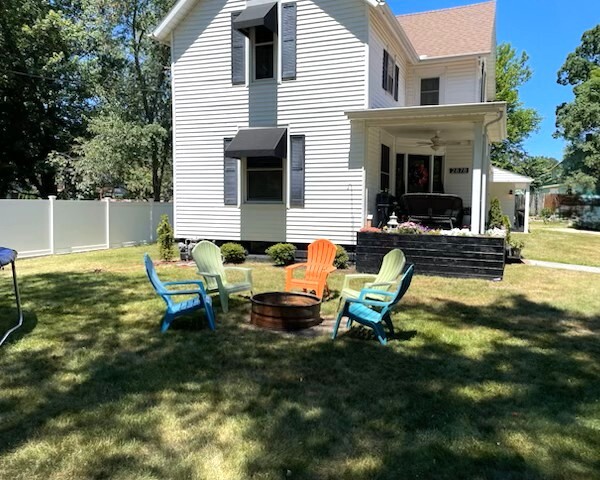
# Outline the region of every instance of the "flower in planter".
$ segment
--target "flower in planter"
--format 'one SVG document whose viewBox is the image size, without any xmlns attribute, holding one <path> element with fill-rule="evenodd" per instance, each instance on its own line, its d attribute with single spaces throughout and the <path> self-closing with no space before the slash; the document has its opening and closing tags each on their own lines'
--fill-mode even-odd
<svg viewBox="0 0 600 480">
<path fill-rule="evenodd" d="M 381 229 L 374 227 L 363 227 L 358 231 L 363 233 L 367 232 L 376 233 L 381 233 L 382 231 Z"/>
</svg>

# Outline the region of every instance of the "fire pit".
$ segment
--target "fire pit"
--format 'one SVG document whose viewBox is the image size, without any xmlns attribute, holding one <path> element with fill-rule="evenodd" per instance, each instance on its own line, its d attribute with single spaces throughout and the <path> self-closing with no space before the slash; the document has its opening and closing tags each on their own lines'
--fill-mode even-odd
<svg viewBox="0 0 600 480">
<path fill-rule="evenodd" d="M 304 329 L 317 325 L 321 323 L 320 312 L 321 301 L 317 296 L 300 293 L 277 292 L 270 292 L 254 295 L 251 299 L 252 304 L 251 317 L 251 323 L 255 325 L 266 329 L 291 331 Z"/>
</svg>

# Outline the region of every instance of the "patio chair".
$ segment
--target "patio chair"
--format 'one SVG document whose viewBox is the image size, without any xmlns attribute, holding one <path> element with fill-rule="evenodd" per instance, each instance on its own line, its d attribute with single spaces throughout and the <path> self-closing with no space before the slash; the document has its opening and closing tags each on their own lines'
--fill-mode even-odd
<svg viewBox="0 0 600 480">
<path fill-rule="evenodd" d="M 363 288 L 367 288 L 375 290 L 380 290 L 389 291 L 393 284 L 396 283 L 402 274 L 405 266 L 406 260 L 404 253 L 399 249 L 393 249 L 384 256 L 378 274 L 349 274 L 345 275 L 339 302 L 338 309 L 341 305 L 343 300 L 347 298 L 358 298 L 361 291 L 351 288 L 351 282 L 361 280 L 363 284 Z M 386 298 L 380 295 L 369 295 L 367 298 L 378 300 L 383 300 Z"/>
<path fill-rule="evenodd" d="M 350 328 L 354 321 L 374 330 L 376 337 L 382 345 L 387 345 L 387 337 L 383 325 L 385 323 L 389 329 L 392 337 L 395 333 L 391 319 L 391 311 L 404 295 L 410 286 L 415 266 L 411 264 L 403 275 L 398 287 L 395 292 L 367 289 L 363 289 L 360 293 L 358 299 L 350 298 L 346 299 L 342 311 L 338 314 L 332 336 L 332 340 L 336 338 L 342 317 L 348 317 L 347 327 Z M 371 294 L 388 297 L 388 301 L 368 300 L 366 297 Z"/>
<path fill-rule="evenodd" d="M 157 274 L 152 261 L 147 252 L 144 257 L 144 261 L 147 275 L 153 287 L 158 295 L 162 297 L 168 307 L 161 323 L 161 332 L 165 332 L 176 317 L 196 310 L 205 309 L 208 324 L 211 330 L 215 330 L 215 317 L 211 299 L 207 294 L 201 281 L 192 280 L 188 281 L 166 282 L 162 283 Z M 192 299 L 179 302 L 174 302 L 171 297 L 178 295 L 197 295 L 197 297 Z M 170 290 L 165 287 L 180 285 L 195 285 L 197 288 L 184 290 Z"/>
<path fill-rule="evenodd" d="M 326 283 L 328 275 L 337 269 L 333 265 L 335 259 L 337 247 L 331 241 L 324 239 L 318 239 L 309 245 L 307 262 L 291 265 L 286 267 L 286 279 L 285 290 L 290 291 L 294 288 L 309 292 L 314 291 L 316 296 L 321 299 L 326 288 Z M 295 270 L 301 268 L 306 268 L 304 278 L 294 278 L 293 274 Z"/>
<path fill-rule="evenodd" d="M 196 264 L 199 275 L 203 276 L 207 285 L 207 289 L 209 293 L 218 292 L 222 310 L 225 314 L 229 311 L 228 302 L 230 294 L 249 290 L 252 296 L 252 272 L 250 268 L 234 267 L 224 267 L 221 252 L 219 247 L 213 243 L 208 241 L 201 241 L 192 249 L 192 256 Z M 226 273 L 234 271 L 241 272 L 244 274 L 244 280 L 236 283 L 228 282 Z"/>
</svg>

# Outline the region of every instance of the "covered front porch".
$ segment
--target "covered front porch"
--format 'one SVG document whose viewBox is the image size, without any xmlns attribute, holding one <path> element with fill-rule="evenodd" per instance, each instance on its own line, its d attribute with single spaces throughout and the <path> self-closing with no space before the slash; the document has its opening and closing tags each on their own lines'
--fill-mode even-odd
<svg viewBox="0 0 600 480">
<path fill-rule="evenodd" d="M 470 104 L 409 107 L 386 109 L 375 109 L 346 112 L 352 123 L 352 135 L 363 139 L 364 155 L 365 217 L 372 215 L 375 223 L 382 223 L 384 214 L 381 202 L 389 202 L 398 214 L 404 213 L 401 199 L 404 194 L 448 194 L 458 196 L 462 201 L 462 213 L 458 227 L 466 226 L 474 233 L 484 233 L 489 201 L 490 172 L 489 147 L 491 142 L 502 141 L 506 136 L 506 104 L 501 102 Z M 353 144 L 357 144 L 357 138 L 353 138 Z"/>
</svg>

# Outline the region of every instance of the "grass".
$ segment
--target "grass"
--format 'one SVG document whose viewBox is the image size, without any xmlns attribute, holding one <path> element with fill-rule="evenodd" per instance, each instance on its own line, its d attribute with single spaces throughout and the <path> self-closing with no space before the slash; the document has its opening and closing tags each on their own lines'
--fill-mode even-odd
<svg viewBox="0 0 600 480">
<path fill-rule="evenodd" d="M 393 321 L 400 332 L 385 348 L 361 330 L 345 334 L 333 343 L 328 337 L 302 338 L 248 328 L 248 301 L 236 298 L 229 316 L 218 313 L 216 333 L 196 318 L 182 318 L 164 335 L 157 330 L 164 307 L 147 282 L 141 264 L 143 247 L 18 261 L 27 324 L 0 353 L 0 478 L 13 479 L 414 479 L 600 479 L 600 315 L 600 288 L 597 275 L 566 271 L 548 271 L 523 265 L 509 265 L 502 283 L 417 276 Z M 269 266 L 253 264 L 257 292 L 282 288 L 284 271 Z M 13 319 L 8 272 L 0 272 L 0 327 L 7 327 Z M 166 280 L 193 277 L 193 269 L 160 265 L 157 272 Z M 330 283 L 333 290 L 340 287 L 344 272 L 335 274 Z M 336 300 L 325 303 L 324 313 L 333 314 Z"/>
<path fill-rule="evenodd" d="M 584 233 L 574 229 L 570 232 L 557 231 L 556 228 L 567 228 L 566 223 L 551 222 L 546 224 L 542 222 L 531 222 L 531 231 L 528 235 L 518 234 L 512 234 L 516 237 L 523 239 L 525 243 L 523 254 L 525 258 L 529 259 L 600 267 L 600 235 L 595 235 Z"/>
</svg>

